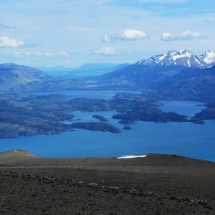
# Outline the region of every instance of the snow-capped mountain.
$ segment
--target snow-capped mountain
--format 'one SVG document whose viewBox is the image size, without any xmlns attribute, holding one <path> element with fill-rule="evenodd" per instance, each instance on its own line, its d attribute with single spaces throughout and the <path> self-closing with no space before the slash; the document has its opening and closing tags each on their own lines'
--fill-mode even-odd
<svg viewBox="0 0 215 215">
<path fill-rule="evenodd" d="M 155 56 L 145 60 L 138 61 L 137 64 L 142 65 L 146 65 L 151 66 L 153 67 L 158 65 L 163 66 L 183 66 L 187 67 L 204 68 L 208 68 L 214 65 L 215 65 L 215 52 L 211 51 L 206 52 L 201 55 L 196 55 L 191 52 L 187 50 L 182 50 L 178 51 L 174 50 L 168 52 L 164 54 L 158 55 Z"/>
</svg>

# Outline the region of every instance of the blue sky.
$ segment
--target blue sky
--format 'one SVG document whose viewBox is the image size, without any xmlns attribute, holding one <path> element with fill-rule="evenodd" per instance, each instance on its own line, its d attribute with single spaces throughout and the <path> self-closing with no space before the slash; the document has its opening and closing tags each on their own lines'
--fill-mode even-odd
<svg viewBox="0 0 215 215">
<path fill-rule="evenodd" d="M 133 63 L 139 60 L 174 49 L 187 49 L 197 54 L 201 53 L 207 50 L 215 50 L 215 0 L 113 0 L 45 0 L 41 1 L 35 0 L 0 0 L 0 63 L 10 62 L 38 67 L 45 66 L 49 67 L 56 66 L 76 67 L 86 63 Z"/>
</svg>

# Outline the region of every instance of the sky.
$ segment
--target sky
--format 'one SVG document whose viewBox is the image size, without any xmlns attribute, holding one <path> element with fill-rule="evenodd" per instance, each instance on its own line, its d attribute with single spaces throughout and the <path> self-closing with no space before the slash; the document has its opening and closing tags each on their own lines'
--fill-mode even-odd
<svg viewBox="0 0 215 215">
<path fill-rule="evenodd" d="M 14 63 L 38 67 L 53 67 L 57 66 L 72 67 L 76 67 L 88 63 L 112 63 L 116 64 L 127 63 L 132 63 L 159 54 L 167 52 L 169 50 L 177 50 L 186 49 L 191 51 L 196 54 L 200 54 L 208 50 L 215 50 L 215 0 L 100 0 L 0 0 L 0 63 Z"/>
</svg>

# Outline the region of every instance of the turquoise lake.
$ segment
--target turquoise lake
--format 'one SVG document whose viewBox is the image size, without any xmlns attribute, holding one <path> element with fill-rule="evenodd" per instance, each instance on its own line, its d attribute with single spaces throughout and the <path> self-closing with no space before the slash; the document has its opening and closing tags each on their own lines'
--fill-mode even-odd
<svg viewBox="0 0 215 215">
<path fill-rule="evenodd" d="M 102 156 L 115 156 L 136 154 L 157 153 L 175 154 L 185 156 L 210 160 L 215 162 L 215 121 L 206 121 L 204 125 L 193 124 L 188 122 L 184 123 L 169 123 L 165 124 L 161 123 L 141 122 L 137 122 L 131 126 L 132 129 L 128 131 L 122 129 L 123 125 L 118 123 L 118 121 L 111 118 L 115 112 L 99 112 L 93 113 L 77 111 L 73 113 L 75 116 L 75 121 L 91 121 L 94 114 L 102 115 L 108 119 L 110 123 L 122 130 L 122 133 L 116 134 L 101 132 L 97 132 L 78 129 L 74 131 L 66 132 L 56 135 L 39 135 L 35 136 L 4 139 L 0 139 L 0 151 L 19 149 L 23 149 L 41 157 L 79 157 Z M 168 112 L 171 111 L 188 116 L 192 116 L 204 108 L 201 103 L 188 101 L 161 101 L 162 104 L 161 109 Z M 114 91 L 101 91 L 97 92 L 89 91 L 68 91 L 64 92 L 56 92 L 52 94 L 64 94 L 70 98 L 81 97 L 109 99 L 118 92 Z"/>
</svg>

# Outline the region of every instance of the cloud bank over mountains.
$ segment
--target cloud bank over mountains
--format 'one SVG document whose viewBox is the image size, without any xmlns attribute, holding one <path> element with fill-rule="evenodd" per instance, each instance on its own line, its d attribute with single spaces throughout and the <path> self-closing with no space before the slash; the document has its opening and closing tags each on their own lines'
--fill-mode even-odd
<svg viewBox="0 0 215 215">
<path fill-rule="evenodd" d="M 182 32 L 178 34 L 174 34 L 167 32 L 162 33 L 161 38 L 162 41 L 166 41 L 170 42 L 170 41 L 191 40 L 207 39 L 209 38 L 205 35 L 203 35 L 197 32 L 187 31 L 183 31 L 185 32 Z"/>
<path fill-rule="evenodd" d="M 102 48 L 97 50 L 93 53 L 100 55 L 112 55 L 116 53 L 116 48 L 112 47 L 104 47 Z"/>
<path fill-rule="evenodd" d="M 57 52 L 33 52 L 26 51 L 22 52 L 14 52 L 13 54 L 17 56 L 18 57 L 22 57 L 26 56 L 27 57 L 31 56 L 38 57 L 69 57 L 69 54 L 68 53 L 63 51 Z"/>
</svg>

